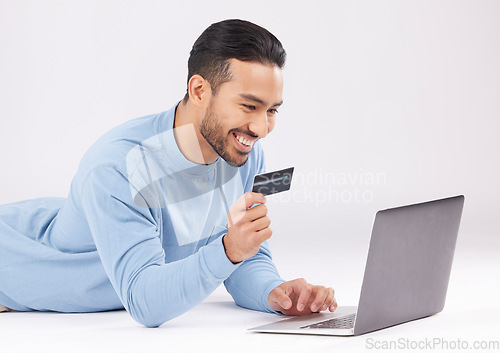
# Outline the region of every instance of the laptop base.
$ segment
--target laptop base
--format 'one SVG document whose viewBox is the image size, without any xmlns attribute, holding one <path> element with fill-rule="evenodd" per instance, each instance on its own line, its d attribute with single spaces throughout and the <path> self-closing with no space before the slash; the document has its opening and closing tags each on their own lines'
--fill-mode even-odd
<svg viewBox="0 0 500 353">
<path fill-rule="evenodd" d="M 308 325 L 333 318 L 338 318 L 356 313 L 358 307 L 354 306 L 340 306 L 332 313 L 326 312 L 316 313 L 300 316 L 296 316 L 284 319 L 280 321 L 248 329 L 250 331 L 266 333 L 302 334 L 317 335 L 340 336 L 350 336 L 354 335 L 354 328 L 348 329 L 314 328 L 300 328 Z"/>
</svg>

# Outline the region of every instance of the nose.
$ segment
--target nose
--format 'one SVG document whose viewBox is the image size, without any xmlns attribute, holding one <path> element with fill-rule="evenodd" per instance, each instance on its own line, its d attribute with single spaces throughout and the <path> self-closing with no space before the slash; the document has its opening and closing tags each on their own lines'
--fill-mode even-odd
<svg viewBox="0 0 500 353">
<path fill-rule="evenodd" d="M 259 138 L 263 138 L 266 137 L 269 131 L 269 123 L 268 119 L 267 112 L 265 112 L 254 116 L 251 123 L 249 125 L 249 130 L 256 134 Z"/>
</svg>

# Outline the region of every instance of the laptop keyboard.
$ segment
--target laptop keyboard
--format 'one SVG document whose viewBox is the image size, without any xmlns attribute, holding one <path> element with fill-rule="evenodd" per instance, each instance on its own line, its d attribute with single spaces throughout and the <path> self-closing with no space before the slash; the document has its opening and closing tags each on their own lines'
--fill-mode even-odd
<svg viewBox="0 0 500 353">
<path fill-rule="evenodd" d="M 351 314 L 343 317 L 335 318 L 316 323 L 301 327 L 301 329 L 312 328 L 318 328 L 341 329 L 351 329 L 354 327 L 354 323 L 356 314 Z"/>
</svg>

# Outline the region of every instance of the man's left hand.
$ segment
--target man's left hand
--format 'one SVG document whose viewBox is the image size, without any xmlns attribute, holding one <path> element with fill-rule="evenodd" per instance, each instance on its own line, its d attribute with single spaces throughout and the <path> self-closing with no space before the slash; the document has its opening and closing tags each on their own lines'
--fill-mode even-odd
<svg viewBox="0 0 500 353">
<path fill-rule="evenodd" d="M 333 289 L 318 285 L 312 285 L 308 283 L 303 279 L 297 279 L 285 282 L 273 289 L 268 296 L 268 303 L 273 310 L 281 312 L 286 315 L 303 315 L 323 311 L 329 309 L 332 313 L 337 307 L 337 303 L 335 299 Z"/>
</svg>

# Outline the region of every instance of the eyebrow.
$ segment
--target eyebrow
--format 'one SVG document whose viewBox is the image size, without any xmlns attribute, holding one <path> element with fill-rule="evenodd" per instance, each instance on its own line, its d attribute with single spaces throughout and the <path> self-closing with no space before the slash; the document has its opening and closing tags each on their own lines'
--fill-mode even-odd
<svg viewBox="0 0 500 353">
<path fill-rule="evenodd" d="M 253 101 L 262 105 L 268 105 L 263 100 L 253 95 L 249 94 L 240 94 L 240 98 L 241 97 L 248 100 Z M 272 107 L 279 106 L 280 106 L 283 104 L 283 100 L 279 102 L 272 105 Z"/>
</svg>

